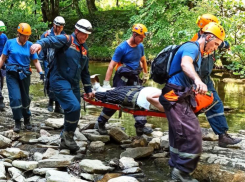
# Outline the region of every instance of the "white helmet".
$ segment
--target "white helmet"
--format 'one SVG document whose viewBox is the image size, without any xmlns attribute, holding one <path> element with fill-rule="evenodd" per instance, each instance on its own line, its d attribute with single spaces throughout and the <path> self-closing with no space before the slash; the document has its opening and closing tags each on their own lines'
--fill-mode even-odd
<svg viewBox="0 0 245 182">
<path fill-rule="evenodd" d="M 64 26 L 65 25 L 65 21 L 63 17 L 59 16 L 57 16 L 53 21 L 54 24 L 58 26 Z"/>
<path fill-rule="evenodd" d="M 88 34 L 91 34 L 92 32 L 92 26 L 90 22 L 88 20 L 84 19 L 81 19 L 76 23 L 75 28 L 81 32 Z"/>
<path fill-rule="evenodd" d="M 6 27 L 4 23 L 2 22 L 4 21 L 0 21 L 0 32 L 6 31 Z"/>
</svg>

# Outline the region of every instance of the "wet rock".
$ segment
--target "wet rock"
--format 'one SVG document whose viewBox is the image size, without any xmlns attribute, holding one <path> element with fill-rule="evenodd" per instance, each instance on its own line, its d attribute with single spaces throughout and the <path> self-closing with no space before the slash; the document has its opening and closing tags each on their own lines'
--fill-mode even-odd
<svg viewBox="0 0 245 182">
<path fill-rule="evenodd" d="M 8 169 L 8 171 L 10 175 L 14 181 L 19 182 L 25 182 L 26 181 L 24 177 L 22 176 L 22 172 L 18 169 L 14 167 L 12 167 Z"/>
<path fill-rule="evenodd" d="M 33 176 L 31 177 L 26 179 L 26 182 L 36 182 L 40 179 L 42 178 L 39 176 Z"/>
<path fill-rule="evenodd" d="M 122 171 L 124 174 L 129 174 L 138 173 L 142 171 L 139 167 L 132 167 L 134 168 L 129 168 Z"/>
<path fill-rule="evenodd" d="M 10 130 L 6 131 L 0 132 L 0 135 L 2 135 L 12 140 L 16 140 L 16 139 L 20 138 L 20 135 L 16 133 L 12 130 Z"/>
<path fill-rule="evenodd" d="M 119 159 L 117 158 L 113 158 L 115 159 L 110 160 L 109 165 L 113 167 L 115 167 L 119 166 Z"/>
<path fill-rule="evenodd" d="M 164 152 L 162 153 L 157 153 L 152 155 L 153 158 L 165 158 L 168 154 L 168 152 Z"/>
<path fill-rule="evenodd" d="M 46 172 L 46 176 L 45 176 L 47 180 L 47 182 L 86 182 L 86 181 L 79 179 L 71 175 L 66 172 L 64 172 L 51 170 Z"/>
<path fill-rule="evenodd" d="M 3 162 L 4 166 L 7 167 L 12 167 L 12 164 L 7 162 Z"/>
<path fill-rule="evenodd" d="M 109 166 L 104 165 L 100 160 L 93 160 L 86 159 L 82 160 L 79 164 L 82 170 L 89 173 L 94 173 L 103 174 L 108 172 L 114 170 L 114 168 Z"/>
<path fill-rule="evenodd" d="M 142 147 L 146 147 L 148 143 L 146 139 L 142 137 L 136 137 L 130 145 L 131 148 Z M 127 148 L 129 148 L 128 146 Z"/>
<path fill-rule="evenodd" d="M 37 175 L 41 175 L 41 176 L 46 174 L 47 171 L 54 170 L 58 171 L 58 168 L 37 168 L 33 170 L 33 173 Z"/>
<path fill-rule="evenodd" d="M 80 175 L 83 179 L 91 181 L 94 181 L 94 175 L 86 173 L 81 173 Z"/>
<path fill-rule="evenodd" d="M 37 147 L 42 148 L 48 148 L 59 149 L 59 146 L 48 145 L 44 145 L 38 144 Z"/>
<path fill-rule="evenodd" d="M 82 120 L 79 120 L 78 126 L 81 132 L 83 130 L 94 129 L 94 126 L 96 122 L 94 121 L 95 122 L 90 122 L 86 124 L 83 123 L 87 121 L 85 120 L 86 121 Z"/>
<path fill-rule="evenodd" d="M 49 137 L 45 136 L 42 136 L 38 138 L 38 142 L 42 143 L 46 143 L 52 145 L 59 145 L 60 143 L 60 135 L 54 135 Z"/>
<path fill-rule="evenodd" d="M 108 182 L 139 182 L 136 178 L 132 177 L 124 176 L 119 176 L 121 177 L 114 178 L 109 180 Z"/>
<path fill-rule="evenodd" d="M 35 152 L 33 156 L 33 157 L 35 161 L 39 161 L 42 160 L 43 156 L 44 155 L 38 152 Z"/>
<path fill-rule="evenodd" d="M 0 181 L 2 179 L 6 179 L 6 174 L 4 162 L 0 161 Z"/>
<path fill-rule="evenodd" d="M 70 150 L 68 149 L 64 149 L 60 150 L 59 154 L 70 155 Z"/>
<path fill-rule="evenodd" d="M 214 141 L 218 140 L 218 135 L 215 134 L 211 128 L 201 128 L 202 132 L 202 136 L 203 140 L 210 141 Z"/>
<path fill-rule="evenodd" d="M 151 134 L 153 138 L 159 138 L 163 136 L 163 132 L 161 131 L 153 131 Z"/>
<path fill-rule="evenodd" d="M 41 129 L 40 132 L 40 136 L 45 136 L 50 137 L 52 135 L 50 133 L 43 129 Z"/>
<path fill-rule="evenodd" d="M 78 128 L 76 129 L 74 135 L 75 133 L 76 140 L 81 141 L 87 141 L 87 138 L 80 132 Z"/>
<path fill-rule="evenodd" d="M 138 167 L 139 165 L 138 161 L 137 163 L 133 158 L 127 157 L 122 157 L 119 161 L 119 165 L 121 169 L 126 169 L 134 167 Z"/>
<path fill-rule="evenodd" d="M 82 133 L 83 134 L 86 136 L 86 134 L 100 135 L 100 133 L 96 130 L 98 129 L 89 129 L 87 130 L 83 130 Z"/>
<path fill-rule="evenodd" d="M 160 139 L 160 147 L 164 149 L 168 149 L 169 147 L 169 139 L 168 135 L 164 135 L 166 136 L 162 136 Z"/>
<path fill-rule="evenodd" d="M 100 141 L 93 141 L 95 142 L 91 142 L 89 149 L 91 152 L 98 153 L 103 152 L 105 149 L 105 143 L 104 143 Z"/>
<path fill-rule="evenodd" d="M 64 119 L 62 118 L 49 118 L 45 121 L 45 125 L 53 128 L 61 128 L 62 127 L 64 123 Z"/>
<path fill-rule="evenodd" d="M 124 140 L 128 140 L 129 138 L 129 137 L 124 131 L 119 128 L 114 127 L 116 128 L 111 128 L 109 131 L 109 135 L 115 140 L 120 143 Z"/>
<path fill-rule="evenodd" d="M 59 151 L 51 148 L 48 148 L 44 154 L 43 153 L 43 158 L 41 159 L 47 159 L 55 155 L 59 154 Z"/>
<path fill-rule="evenodd" d="M 89 141 L 100 141 L 105 143 L 110 141 L 110 136 L 108 135 L 99 135 L 89 134 L 85 134 L 85 135 Z"/>
<path fill-rule="evenodd" d="M 13 140 L 8 139 L 10 138 L 5 137 L 2 135 L 0 135 L 0 148 L 5 148 L 10 146 L 12 141 Z"/>
<path fill-rule="evenodd" d="M 136 159 L 149 156 L 153 153 L 154 149 L 151 147 L 140 147 L 136 148 L 130 148 L 130 149 L 128 148 L 125 152 L 121 153 L 120 158 L 125 157 L 130 157 Z"/>
<path fill-rule="evenodd" d="M 17 168 L 19 169 L 28 170 L 32 170 L 36 168 L 37 168 L 38 164 L 38 162 L 34 161 L 18 161 L 16 160 L 12 162 L 12 165 Z"/>
<path fill-rule="evenodd" d="M 8 158 L 15 159 L 25 158 L 29 156 L 29 152 L 24 151 L 19 149 L 20 148 L 6 148 L 8 149 L 4 149 L 0 150 L 0 155 L 1 155 Z"/>
<path fill-rule="evenodd" d="M 22 143 L 18 141 L 14 141 L 13 143 L 12 141 L 11 147 L 17 148 L 17 147 L 22 145 Z"/>
<path fill-rule="evenodd" d="M 62 167 L 66 167 L 71 164 L 71 160 L 61 159 L 46 159 L 38 161 L 38 167 L 41 168 L 53 168 Z"/>
<path fill-rule="evenodd" d="M 49 158 L 52 159 L 61 159 L 70 161 L 74 161 L 75 156 L 74 155 L 70 155 L 56 154 L 58 155 L 54 155 Z"/>
<path fill-rule="evenodd" d="M 121 173 L 108 173 L 104 175 L 102 179 L 97 182 L 107 182 L 111 179 L 118 177 L 122 175 Z"/>
<path fill-rule="evenodd" d="M 155 164 L 157 168 L 162 169 L 168 169 L 169 167 L 168 160 L 170 159 L 164 158 L 157 158 L 154 160 L 154 164 Z"/>
<path fill-rule="evenodd" d="M 157 150 L 160 149 L 160 138 L 154 138 L 148 143 L 148 147 L 151 147 Z"/>
</svg>

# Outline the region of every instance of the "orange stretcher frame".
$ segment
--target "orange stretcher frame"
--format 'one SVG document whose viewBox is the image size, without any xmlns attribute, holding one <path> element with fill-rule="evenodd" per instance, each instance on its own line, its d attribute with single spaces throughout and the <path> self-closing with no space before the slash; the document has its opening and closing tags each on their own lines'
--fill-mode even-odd
<svg viewBox="0 0 245 182">
<path fill-rule="evenodd" d="M 166 114 L 162 112 L 145 110 L 135 110 L 132 108 L 122 107 L 122 106 L 118 104 L 104 103 L 101 101 L 97 101 L 91 100 L 86 97 L 85 98 L 85 94 L 83 97 L 84 101 L 85 101 L 91 104 L 96 106 L 100 106 L 108 108 L 115 110 L 121 110 L 121 111 L 135 115 L 147 116 L 164 117 L 166 118 Z"/>
</svg>

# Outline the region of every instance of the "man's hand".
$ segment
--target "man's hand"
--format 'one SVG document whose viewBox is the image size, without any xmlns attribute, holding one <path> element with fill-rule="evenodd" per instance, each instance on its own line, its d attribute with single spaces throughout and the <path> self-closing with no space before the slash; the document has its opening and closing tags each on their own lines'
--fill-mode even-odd
<svg viewBox="0 0 245 182">
<path fill-rule="evenodd" d="M 93 92 L 89 92 L 91 93 L 86 93 L 86 97 L 89 99 L 93 99 L 95 95 Z"/>
<path fill-rule="evenodd" d="M 40 52 L 42 48 L 40 44 L 33 44 L 30 48 L 30 52 L 31 54 L 38 53 Z"/>
<path fill-rule="evenodd" d="M 108 81 L 104 80 L 103 83 L 103 88 L 111 88 L 110 81 Z"/>
<path fill-rule="evenodd" d="M 43 72 L 38 73 L 40 74 L 40 81 L 41 79 L 44 83 L 45 76 Z"/>
<path fill-rule="evenodd" d="M 205 93 L 206 95 L 207 90 L 208 92 L 207 85 L 202 82 L 200 78 L 199 78 L 194 81 L 196 86 L 196 87 L 195 91 L 199 93 L 204 95 Z"/>
<path fill-rule="evenodd" d="M 145 84 L 149 79 L 149 74 L 144 72 L 143 71 L 142 83 Z"/>
</svg>

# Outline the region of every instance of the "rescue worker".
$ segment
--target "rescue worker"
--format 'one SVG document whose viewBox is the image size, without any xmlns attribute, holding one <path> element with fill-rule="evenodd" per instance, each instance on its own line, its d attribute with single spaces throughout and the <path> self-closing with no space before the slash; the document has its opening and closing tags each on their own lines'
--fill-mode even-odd
<svg viewBox="0 0 245 182">
<path fill-rule="evenodd" d="M 65 25 L 65 21 L 63 17 L 59 16 L 58 16 L 54 19 L 53 23 L 53 27 L 49 30 L 46 31 L 42 34 L 41 39 L 50 36 L 54 36 L 62 34 L 66 34 L 65 33 L 63 30 L 63 29 Z M 48 95 L 49 97 L 49 101 L 48 106 L 47 108 L 49 112 L 54 112 L 63 114 L 64 112 L 64 111 L 60 106 L 59 102 L 56 100 L 54 95 L 52 91 L 49 91 Z M 47 59 L 51 57 L 48 56 L 49 52 L 49 49 L 42 49 L 38 56 L 39 56 L 40 63 L 41 63 L 44 69 L 46 78 L 48 71 L 48 63 L 52 61 Z M 53 103 L 55 100 L 55 110 L 53 110 Z"/>
<path fill-rule="evenodd" d="M 72 152 L 76 152 L 79 148 L 74 140 L 74 133 L 76 129 L 80 116 L 80 108 L 81 110 L 80 101 L 80 89 L 79 82 L 81 78 L 84 88 L 84 89 L 87 94 L 87 97 L 92 98 L 93 96 L 90 80 L 90 74 L 88 68 L 89 59 L 88 56 L 88 48 L 86 44 L 87 37 L 92 33 L 92 26 L 90 22 L 85 19 L 80 19 L 75 25 L 75 30 L 73 34 L 69 36 L 65 35 L 49 36 L 46 38 L 36 41 L 38 42 L 31 47 L 31 52 L 34 53 L 42 49 L 53 48 L 53 52 L 49 52 L 49 56 L 53 57 L 52 65 L 51 63 L 47 77 L 50 83 L 50 89 L 54 94 L 61 106 L 64 110 L 64 128 L 61 134 L 61 140 L 60 149 L 68 149 Z"/>
<path fill-rule="evenodd" d="M 104 88 L 110 88 L 110 81 L 113 71 L 114 67 L 120 63 L 120 65 L 117 70 L 113 79 L 113 87 L 126 86 L 133 86 L 140 85 L 139 80 L 139 75 L 142 69 L 141 68 L 140 63 L 142 63 L 143 71 L 143 78 L 144 82 L 149 78 L 147 66 L 146 58 L 144 54 L 144 47 L 142 43 L 147 34 L 148 34 L 147 29 L 144 24 L 135 24 L 132 28 L 132 36 L 127 40 L 123 42 L 117 47 L 115 51 L 112 59 L 108 67 L 103 85 Z M 105 127 L 105 124 L 116 111 L 108 108 L 103 108 L 101 113 L 95 126 L 98 130 L 100 134 L 107 134 L 107 131 Z M 135 125 L 136 129 L 136 132 L 138 136 L 142 135 L 143 133 L 148 134 L 153 131 L 145 127 L 146 121 L 147 123 L 146 116 L 134 116 L 136 121 Z"/>
<path fill-rule="evenodd" d="M 202 58 L 202 62 L 201 67 L 199 73 L 199 75 L 201 79 L 207 86 L 209 91 L 211 91 L 214 95 L 214 102 L 218 100 L 218 103 L 208 111 L 205 113 L 208 120 L 213 130 L 216 135 L 219 135 L 219 139 L 218 144 L 221 147 L 226 147 L 227 145 L 231 145 L 239 143 L 243 139 L 235 138 L 231 137 L 227 132 L 228 130 L 228 126 L 226 118 L 224 114 L 224 108 L 223 103 L 214 87 L 214 85 L 210 75 L 213 69 L 214 64 L 215 60 L 215 52 L 210 52 L 212 53 L 206 54 L 206 52 Z M 219 23 L 218 18 L 213 15 L 209 14 L 205 14 L 197 18 L 197 24 L 200 29 L 198 33 L 193 36 L 192 41 L 195 41 L 199 39 L 204 32 L 202 29 L 204 26 L 211 22 L 214 22 Z M 230 48 L 229 44 L 227 41 L 223 41 L 219 47 L 220 50 L 226 50 Z"/>
<path fill-rule="evenodd" d="M 6 31 L 6 27 L 3 21 L 0 21 L 0 55 L 1 57 L 4 46 L 8 39 L 6 35 L 2 32 Z M 2 92 L 4 81 L 4 77 L 6 73 L 4 69 L 3 69 L 1 70 L 0 71 L 0 111 L 2 111 L 5 107 L 4 101 L 3 103 L 4 98 L 2 94 Z"/>
<path fill-rule="evenodd" d="M 192 43 L 190 42 L 185 44 L 179 48 L 172 61 L 170 68 L 170 75 L 178 71 L 182 70 L 182 71 L 172 76 L 167 82 L 162 90 L 162 94 L 159 98 L 159 102 L 163 105 L 168 121 L 169 127 L 169 133 L 170 155 L 169 164 L 173 169 L 171 174 L 173 179 L 183 182 L 197 182 L 197 180 L 191 177 L 190 173 L 194 171 L 197 166 L 202 150 L 202 135 L 200 126 L 197 118 L 192 109 L 195 105 L 194 94 L 197 92 L 204 95 L 207 91 L 207 86 L 202 81 L 196 72 L 200 69 L 202 58 L 201 52 L 214 52 L 224 40 L 225 34 L 223 27 L 216 23 L 210 23 L 203 28 L 204 34 L 197 41 Z M 194 92 L 192 87 L 193 83 L 195 86 L 195 92 Z"/>
<path fill-rule="evenodd" d="M 8 60 L 6 64 L 6 78 L 9 95 L 10 104 L 13 114 L 13 118 L 15 121 L 15 125 L 13 131 L 19 133 L 21 128 L 21 118 L 24 117 L 24 121 L 25 129 L 30 130 L 32 129 L 31 122 L 30 123 L 31 117 L 31 113 L 29 109 L 31 100 L 29 96 L 30 76 L 32 72 L 30 66 L 30 61 L 32 60 L 36 68 L 40 75 L 40 79 L 44 79 L 44 74 L 41 67 L 40 63 L 39 63 L 37 54 L 30 54 L 30 48 L 32 43 L 28 40 L 31 34 L 31 28 L 29 24 L 25 23 L 19 23 L 17 30 L 18 34 L 17 38 L 11 39 L 7 41 L 4 47 L 0 60 L 0 67 L 1 69 L 8 56 Z"/>
</svg>

